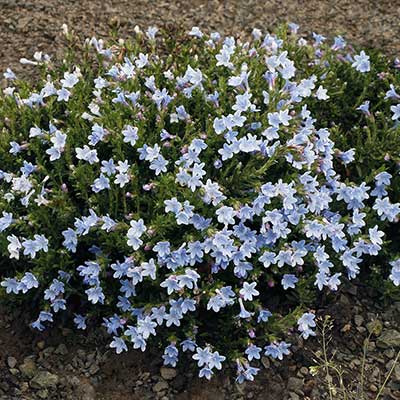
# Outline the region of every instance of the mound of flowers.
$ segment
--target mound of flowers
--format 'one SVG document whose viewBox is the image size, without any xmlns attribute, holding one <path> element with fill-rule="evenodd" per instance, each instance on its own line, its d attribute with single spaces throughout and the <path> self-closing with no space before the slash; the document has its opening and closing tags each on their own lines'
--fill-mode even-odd
<svg viewBox="0 0 400 400">
<path fill-rule="evenodd" d="M 314 34 L 309 41 L 298 35 L 295 23 L 273 35 L 255 29 L 248 40 L 203 33 L 198 28 L 173 36 L 152 27 L 128 40 L 108 44 L 92 37 L 75 53 L 71 47 L 61 63 L 42 53 L 20 61 L 36 69 L 35 84 L 19 79 L 10 68 L 3 74 L 8 83 L 0 98 L 0 234 L 2 299 L 21 305 L 27 304 L 38 313 L 31 326 L 41 331 L 58 321 L 62 313 L 80 330 L 102 324 L 110 335 L 110 345 L 118 353 L 134 349 L 144 351 L 150 346 L 162 346 L 164 364 L 175 367 L 183 354 L 199 366 L 199 376 L 209 379 L 226 364 L 236 364 L 238 382 L 255 379 L 262 354 L 280 360 L 291 351 L 291 337 L 297 333 L 305 339 L 315 334 L 315 315 L 307 298 L 309 293 L 337 291 L 341 284 L 373 269 L 393 292 L 400 283 L 400 259 L 396 257 L 399 213 L 400 103 L 399 62 L 390 63 L 382 56 L 356 52 L 339 36 L 329 45 L 323 36 Z M 73 36 L 65 29 L 67 40 Z"/>
</svg>

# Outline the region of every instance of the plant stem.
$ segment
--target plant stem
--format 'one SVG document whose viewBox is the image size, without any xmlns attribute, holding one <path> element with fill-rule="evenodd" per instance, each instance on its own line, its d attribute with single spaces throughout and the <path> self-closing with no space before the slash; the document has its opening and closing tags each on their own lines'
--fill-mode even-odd
<svg viewBox="0 0 400 400">
<path fill-rule="evenodd" d="M 397 354 L 392 366 L 389 372 L 386 377 L 386 378 L 381 387 L 375 398 L 375 400 L 378 400 L 384 389 L 393 372 L 396 365 L 400 357 L 400 350 Z"/>
</svg>

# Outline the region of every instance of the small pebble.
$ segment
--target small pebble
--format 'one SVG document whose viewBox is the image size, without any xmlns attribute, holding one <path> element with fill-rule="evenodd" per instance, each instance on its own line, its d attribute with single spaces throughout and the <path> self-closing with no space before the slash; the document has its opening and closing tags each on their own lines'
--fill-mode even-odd
<svg viewBox="0 0 400 400">
<path fill-rule="evenodd" d="M 45 347 L 45 343 L 44 341 L 40 341 L 37 343 L 37 347 L 41 350 L 43 350 Z"/>
<path fill-rule="evenodd" d="M 7 364 L 9 368 L 15 368 L 16 364 L 17 366 L 17 361 L 15 357 L 9 356 L 7 359 Z"/>
<path fill-rule="evenodd" d="M 374 393 L 378 391 L 377 385 L 376 387 L 374 384 L 372 384 L 369 386 L 369 390 Z"/>
</svg>

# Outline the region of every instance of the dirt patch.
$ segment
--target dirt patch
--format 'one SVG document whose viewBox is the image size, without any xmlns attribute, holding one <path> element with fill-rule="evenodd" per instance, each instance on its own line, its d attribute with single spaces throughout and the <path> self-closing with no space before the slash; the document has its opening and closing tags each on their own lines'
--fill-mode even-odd
<svg viewBox="0 0 400 400">
<path fill-rule="evenodd" d="M 315 353 L 322 348 L 319 343 L 320 337 L 312 338 L 305 342 L 292 336 L 293 353 L 282 361 L 275 361 L 267 358 L 251 363 L 261 368 L 254 382 L 237 385 L 232 378 L 234 371 L 226 371 L 217 375 L 210 383 L 198 378 L 196 369 L 189 360 L 182 358 L 177 370 L 167 368 L 163 370 L 161 354 L 156 352 L 143 354 L 137 351 L 116 355 L 107 345 L 110 339 L 103 329 L 81 333 L 63 326 L 55 326 L 42 333 L 34 332 L 28 328 L 29 316 L 22 314 L 8 315 L 3 308 L 0 312 L 0 400 L 42 399 L 61 400 L 142 400 L 150 399 L 175 400 L 300 400 L 319 400 L 327 398 L 326 386 L 309 372 L 308 367 L 315 364 Z M 392 365 L 396 355 L 396 346 L 391 346 L 400 340 L 400 303 L 395 303 L 388 307 L 378 302 L 373 293 L 366 293 L 364 289 L 353 286 L 339 292 L 336 298 L 320 305 L 319 313 L 332 315 L 335 319 L 332 341 L 328 352 L 336 351 L 335 360 L 344 367 L 346 382 L 352 384 L 359 381 L 362 359 L 363 344 L 372 320 L 379 319 L 380 329 L 372 336 L 366 360 L 366 391 L 370 394 L 364 400 L 375 398 L 376 392 Z M 381 399 L 385 400 L 400 400 L 400 368 L 395 370 Z"/>
<path fill-rule="evenodd" d="M 136 24 L 144 28 L 150 25 L 165 26 L 170 24 L 187 28 L 197 25 L 210 31 L 217 30 L 223 33 L 250 32 L 254 26 L 265 31 L 282 22 L 291 21 L 301 24 L 301 32 L 310 33 L 314 31 L 329 36 L 336 34 L 344 34 L 346 38 L 357 44 L 368 47 L 375 47 L 393 56 L 400 53 L 400 0 L 375 0 L 342 0 L 338 1 L 326 0 L 269 0 L 265 1 L 243 0 L 203 0 L 181 1 L 131 0 L 36 0 L 32 1 L 0 0 L 0 70 L 16 64 L 21 57 L 31 57 L 35 51 L 40 50 L 50 54 L 62 53 L 62 41 L 60 35 L 61 26 L 64 22 L 72 29 L 86 37 L 94 35 L 104 37 L 108 35 L 112 27 L 118 27 L 122 37 L 131 35 Z"/>
</svg>

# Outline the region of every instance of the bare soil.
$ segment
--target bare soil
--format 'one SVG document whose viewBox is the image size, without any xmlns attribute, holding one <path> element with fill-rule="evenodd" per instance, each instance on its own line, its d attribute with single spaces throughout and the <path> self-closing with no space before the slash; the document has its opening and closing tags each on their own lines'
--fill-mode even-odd
<svg viewBox="0 0 400 400">
<path fill-rule="evenodd" d="M 60 34 L 61 27 L 64 22 L 72 29 L 86 37 L 94 35 L 106 37 L 112 28 L 118 27 L 121 36 L 127 36 L 132 33 L 135 25 L 145 28 L 150 25 L 164 26 L 169 25 L 187 27 L 197 26 L 208 30 L 217 30 L 224 33 L 249 32 L 255 27 L 266 31 L 280 23 L 290 21 L 298 23 L 301 27 L 302 32 L 310 33 L 314 31 L 331 37 L 336 34 L 342 34 L 354 43 L 367 47 L 375 47 L 393 56 L 400 55 L 400 0 L 223 0 L 193 0 L 189 1 L 137 0 L 0 0 L 0 71 L 9 66 L 14 66 L 21 57 L 31 57 L 35 51 L 40 50 L 50 54 L 61 52 L 63 43 Z"/>
</svg>

